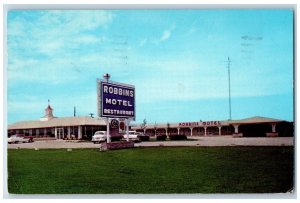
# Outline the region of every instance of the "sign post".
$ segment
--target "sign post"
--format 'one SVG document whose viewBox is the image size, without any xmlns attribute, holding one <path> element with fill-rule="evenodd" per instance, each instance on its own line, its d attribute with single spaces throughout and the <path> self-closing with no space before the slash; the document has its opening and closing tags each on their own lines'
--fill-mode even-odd
<svg viewBox="0 0 300 203">
<path fill-rule="evenodd" d="M 129 142 L 129 119 L 126 119 L 126 141 Z"/>
<path fill-rule="evenodd" d="M 110 118 L 106 118 L 107 132 L 106 130 L 107 134 L 107 143 L 110 143 L 111 142 L 110 131 Z"/>
</svg>

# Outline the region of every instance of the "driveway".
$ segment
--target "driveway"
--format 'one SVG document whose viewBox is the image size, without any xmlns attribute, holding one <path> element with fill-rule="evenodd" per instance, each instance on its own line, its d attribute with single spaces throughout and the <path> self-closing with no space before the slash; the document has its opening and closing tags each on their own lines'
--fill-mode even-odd
<svg viewBox="0 0 300 203">
<path fill-rule="evenodd" d="M 135 143 L 135 147 L 151 147 L 174 146 L 294 146 L 294 137 L 263 137 L 247 138 L 243 137 L 239 138 L 234 138 L 231 136 L 216 136 L 198 137 L 192 136 L 194 137 L 188 137 L 188 140 L 180 141 L 153 141 L 147 142 Z M 18 148 L 23 149 L 32 149 L 39 148 L 37 149 L 56 148 L 56 149 L 63 148 L 99 148 L 99 144 L 94 144 L 88 141 L 79 141 L 73 140 L 75 141 L 57 140 L 49 140 L 47 141 L 36 141 L 32 143 L 12 144 L 8 144 L 8 149 L 14 149 Z"/>
</svg>

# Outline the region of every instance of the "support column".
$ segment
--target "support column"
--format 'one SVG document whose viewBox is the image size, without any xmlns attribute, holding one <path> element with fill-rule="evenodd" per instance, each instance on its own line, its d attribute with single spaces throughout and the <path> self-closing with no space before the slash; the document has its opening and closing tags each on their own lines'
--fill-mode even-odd
<svg viewBox="0 0 300 203">
<path fill-rule="evenodd" d="M 276 131 L 276 123 L 271 123 L 272 128 L 272 132 L 271 133 L 269 132 L 266 133 L 266 136 L 269 137 L 278 137 L 278 133 Z"/>
<path fill-rule="evenodd" d="M 189 135 L 193 136 L 193 128 L 191 126 L 190 131 L 191 129 L 191 134 Z"/>
<path fill-rule="evenodd" d="M 207 136 L 207 127 L 205 125 L 204 130 L 204 136 Z"/>
<path fill-rule="evenodd" d="M 234 130 L 233 138 L 234 137 L 243 137 L 243 133 L 239 133 L 238 126 L 239 128 L 239 124 L 233 124 Z"/>
<path fill-rule="evenodd" d="M 82 139 L 82 126 L 78 126 L 78 139 Z"/>
<path fill-rule="evenodd" d="M 219 136 L 221 136 L 221 126 L 218 126 L 219 130 Z"/>
<path fill-rule="evenodd" d="M 272 123 L 271 126 L 272 124 L 272 133 L 275 133 L 276 131 L 276 123 Z"/>
<path fill-rule="evenodd" d="M 166 134 L 167 137 L 168 135 L 168 128 L 165 128 Z"/>
<path fill-rule="evenodd" d="M 39 129 L 36 129 L 36 136 L 39 136 Z M 18 131 L 17 132 L 18 134 Z"/>
<path fill-rule="evenodd" d="M 235 132 L 233 133 L 238 134 L 238 129 L 239 125 L 237 124 L 235 124 L 234 126 L 233 124 Z"/>
<path fill-rule="evenodd" d="M 32 129 L 29 129 L 29 135 L 32 136 Z"/>
<path fill-rule="evenodd" d="M 55 128 L 55 133 L 54 131 L 55 137 L 56 140 L 57 138 L 57 128 Z"/>
<path fill-rule="evenodd" d="M 47 134 L 47 130 L 48 129 L 44 128 L 44 138 Z"/>
<path fill-rule="evenodd" d="M 67 132 L 68 130 L 67 134 L 67 138 L 70 139 L 71 131 L 71 127 L 69 126 L 68 125 Z M 64 135 L 63 134 L 63 136 L 64 136 Z"/>
<path fill-rule="evenodd" d="M 178 132 L 178 136 L 180 133 L 180 128 L 177 128 Z"/>
</svg>

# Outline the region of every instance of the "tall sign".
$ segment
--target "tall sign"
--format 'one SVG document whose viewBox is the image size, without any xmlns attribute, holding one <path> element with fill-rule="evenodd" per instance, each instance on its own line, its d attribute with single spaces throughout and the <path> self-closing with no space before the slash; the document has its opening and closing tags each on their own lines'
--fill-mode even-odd
<svg viewBox="0 0 300 203">
<path fill-rule="evenodd" d="M 128 118 L 135 119 L 135 87 L 132 85 L 97 79 L 97 92 L 98 114 L 99 117 L 116 118 Z"/>
</svg>

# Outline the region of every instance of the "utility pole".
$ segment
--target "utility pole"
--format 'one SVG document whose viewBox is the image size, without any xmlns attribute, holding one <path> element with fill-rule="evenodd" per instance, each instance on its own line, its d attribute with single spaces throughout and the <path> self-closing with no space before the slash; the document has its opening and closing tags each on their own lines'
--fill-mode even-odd
<svg viewBox="0 0 300 203">
<path fill-rule="evenodd" d="M 228 64 L 228 67 L 227 65 L 228 71 L 228 84 L 229 98 L 229 120 L 231 120 L 231 90 L 230 75 L 230 61 L 231 63 L 229 56 L 228 58 L 228 62 L 227 60 Z"/>
</svg>

